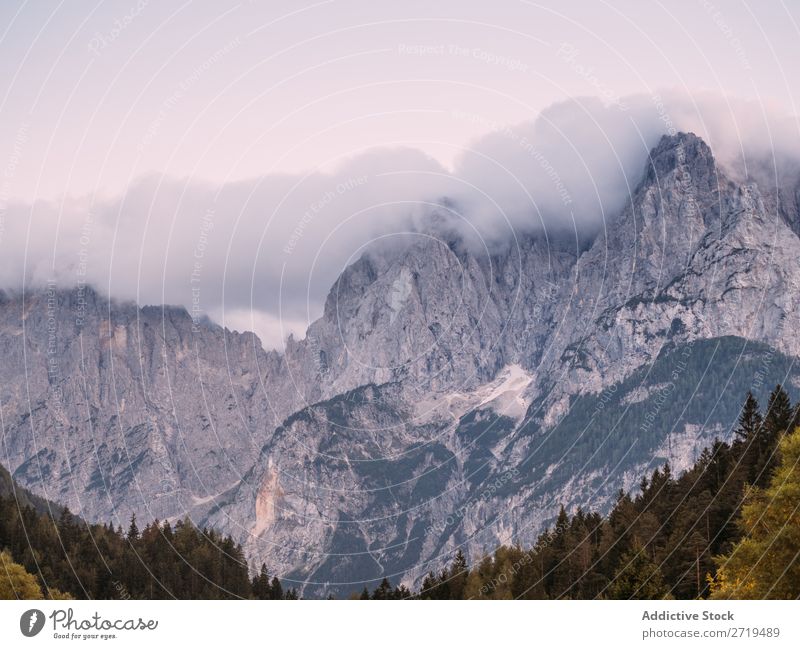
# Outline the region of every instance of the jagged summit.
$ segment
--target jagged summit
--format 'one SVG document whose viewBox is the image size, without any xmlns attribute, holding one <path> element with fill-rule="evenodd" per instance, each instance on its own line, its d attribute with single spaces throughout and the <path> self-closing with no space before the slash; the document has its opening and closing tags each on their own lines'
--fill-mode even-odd
<svg viewBox="0 0 800 649">
<path fill-rule="evenodd" d="M 704 140 L 693 133 L 680 132 L 673 135 L 663 135 L 648 157 L 642 184 L 659 183 L 670 174 L 677 172 L 685 176 L 684 181 L 690 183 L 707 190 L 717 181 L 720 173 L 713 154 L 708 144 Z"/>
<path fill-rule="evenodd" d="M 5 352 L 0 397 L 3 410 L 5 462 L 23 486 L 65 503 L 88 519 L 126 518 L 133 512 L 147 519 L 190 515 L 236 535 L 256 562 L 266 561 L 277 574 L 331 581 L 350 571 L 354 580 L 367 581 L 384 565 L 414 580 L 421 566 L 462 543 L 473 557 L 510 538 L 533 538 L 560 502 L 578 504 L 591 495 L 594 509 L 603 505 L 651 456 L 672 453 L 661 446 L 670 434 L 683 441 L 670 458 L 677 469 L 691 459 L 691 449 L 726 429 L 709 430 L 703 420 L 676 419 L 646 433 L 630 455 L 609 453 L 637 432 L 592 417 L 606 391 L 617 385 L 621 407 L 651 403 L 660 388 L 644 379 L 666 349 L 716 349 L 718 340 L 759 341 L 792 358 L 800 357 L 800 342 L 784 333 L 800 327 L 800 240 L 783 221 L 770 216 L 756 184 L 738 184 L 721 173 L 707 144 L 691 133 L 662 138 L 653 150 L 630 201 L 585 251 L 542 236 L 520 237 L 519 244 L 479 253 L 441 238 L 420 236 L 402 250 L 370 252 L 346 268 L 332 286 L 323 314 L 300 340 L 290 339 L 284 354 L 262 352 L 246 337 L 203 322 L 196 332 L 188 315 L 165 318 L 161 307 L 141 308 L 94 297 L 78 332 L 70 292 L 49 315 L 47 299 L 26 300 L 8 292 L 0 303 L 0 344 Z M 694 374 L 666 378 L 691 396 Z M 57 334 L 57 363 L 52 363 L 50 315 Z M 717 410 L 717 424 L 732 412 Z M 574 455 L 589 445 L 589 457 Z"/>
</svg>

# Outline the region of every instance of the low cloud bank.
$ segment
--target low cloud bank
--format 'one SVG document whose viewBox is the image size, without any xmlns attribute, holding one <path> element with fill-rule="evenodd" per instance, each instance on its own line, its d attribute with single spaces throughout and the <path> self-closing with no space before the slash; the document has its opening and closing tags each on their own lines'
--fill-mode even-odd
<svg viewBox="0 0 800 649">
<path fill-rule="evenodd" d="M 0 214 L 0 285 L 6 289 L 34 288 L 51 279 L 66 287 L 85 281 L 116 298 L 147 304 L 182 304 L 195 316 L 205 314 L 233 329 L 254 329 L 266 347 L 280 347 L 286 334 L 302 335 L 306 325 L 321 314 L 323 299 L 339 272 L 372 240 L 404 242 L 404 233 L 430 229 L 432 212 L 466 240 L 492 246 L 509 240 L 511 235 L 540 230 L 570 233 L 586 240 L 617 215 L 638 183 L 649 151 L 665 132 L 691 131 L 704 138 L 733 175 L 756 177 L 761 183 L 782 184 L 800 171 L 800 128 L 796 119 L 765 105 L 703 93 L 688 96 L 668 91 L 656 96 L 636 95 L 607 106 L 597 98 L 578 98 L 551 106 L 533 121 L 513 126 L 495 124 L 489 116 L 454 109 L 453 119 L 472 120 L 484 125 L 488 134 L 467 146 L 450 171 L 418 150 L 372 150 L 342 163 L 333 174 L 271 175 L 221 186 L 154 175 L 139 179 L 122 196 L 110 201 L 77 200 L 3 205 Z"/>
</svg>

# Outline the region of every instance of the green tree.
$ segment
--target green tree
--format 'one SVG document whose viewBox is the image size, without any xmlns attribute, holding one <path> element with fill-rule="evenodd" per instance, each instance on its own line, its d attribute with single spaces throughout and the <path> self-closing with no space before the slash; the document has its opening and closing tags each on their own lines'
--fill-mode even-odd
<svg viewBox="0 0 800 649">
<path fill-rule="evenodd" d="M 271 598 L 275 600 L 283 599 L 284 595 L 282 585 L 280 581 L 276 575 L 272 580 L 271 585 Z"/>
<path fill-rule="evenodd" d="M 763 425 L 758 431 L 746 452 L 744 464 L 749 467 L 749 473 L 747 477 L 749 483 L 761 487 L 766 485 L 777 462 L 776 450 L 778 441 L 785 432 L 793 428 L 792 424 L 795 414 L 786 391 L 778 383 L 770 395 Z"/>
<path fill-rule="evenodd" d="M 132 543 L 138 541 L 140 535 L 136 520 L 135 514 L 132 514 L 127 535 L 127 540 Z"/>
<path fill-rule="evenodd" d="M 259 573 L 253 577 L 251 587 L 253 598 L 262 600 L 271 599 L 272 595 L 272 590 L 270 584 L 270 580 L 266 566 L 266 564 L 262 563 Z"/>
<path fill-rule="evenodd" d="M 468 573 L 467 559 L 461 549 L 459 549 L 456 554 L 450 569 L 449 580 L 450 599 L 462 599 L 465 585 Z"/>
<path fill-rule="evenodd" d="M 763 424 L 763 419 L 761 415 L 758 402 L 751 392 L 748 392 L 747 396 L 738 420 L 738 425 L 735 431 L 735 441 L 744 443 L 755 439 Z"/>
<path fill-rule="evenodd" d="M 779 445 L 780 462 L 766 489 L 752 487 L 746 495 L 739 523 L 743 536 L 729 554 L 717 558 L 717 576 L 711 579 L 712 597 L 722 599 L 797 599 L 800 594 L 800 429 L 795 429 L 793 433 L 784 436 Z"/>
<path fill-rule="evenodd" d="M 640 547 L 634 547 L 621 558 L 621 569 L 615 576 L 605 594 L 609 599 L 669 599 L 669 590 L 665 584 L 660 570 L 657 565 L 649 559 L 644 549 Z"/>
<path fill-rule="evenodd" d="M 776 433 L 786 432 L 790 428 L 794 413 L 788 395 L 781 385 L 777 384 L 769 397 L 767 411 L 764 422 L 767 428 Z"/>
<path fill-rule="evenodd" d="M 4 550 L 0 554 L 0 599 L 6 600 L 13 599 L 43 599 L 42 592 L 35 576 L 27 572 L 23 566 L 13 561 L 9 552 Z"/>
<path fill-rule="evenodd" d="M 384 577 L 377 588 L 373 592 L 371 599 L 376 600 L 386 600 L 393 599 L 393 590 L 390 583 L 387 578 Z"/>
</svg>

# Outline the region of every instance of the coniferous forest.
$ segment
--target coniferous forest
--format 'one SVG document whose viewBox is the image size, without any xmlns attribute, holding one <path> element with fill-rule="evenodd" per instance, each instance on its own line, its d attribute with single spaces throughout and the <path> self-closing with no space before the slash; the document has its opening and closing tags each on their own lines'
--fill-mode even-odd
<svg viewBox="0 0 800 649">
<path fill-rule="evenodd" d="M 798 412 L 781 386 L 776 386 L 763 413 L 752 394 L 747 395 L 732 442 L 718 441 L 704 451 L 692 468 L 676 477 L 667 463 L 642 479 L 636 494 L 619 493 L 613 509 L 605 516 L 594 512 L 561 510 L 552 526 L 541 534 L 532 548 L 504 547 L 470 566 L 460 550 L 447 568 L 428 574 L 417 592 L 384 579 L 377 587 L 352 594 L 353 599 L 589 599 L 800 598 L 800 434 Z M 198 529 L 188 519 L 174 523 L 154 521 L 141 529 L 134 518 L 126 531 L 110 524 L 87 524 L 63 508 L 55 515 L 52 504 L 8 485 L 0 493 L 0 598 L 201 598 L 298 599 L 297 591 L 282 584 L 264 565 L 252 572 L 240 546 L 211 529 Z"/>
</svg>

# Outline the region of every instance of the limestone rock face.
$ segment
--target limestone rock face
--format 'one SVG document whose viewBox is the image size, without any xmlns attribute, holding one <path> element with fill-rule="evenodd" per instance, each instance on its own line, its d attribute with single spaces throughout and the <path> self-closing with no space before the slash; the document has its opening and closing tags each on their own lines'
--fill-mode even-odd
<svg viewBox="0 0 800 649">
<path fill-rule="evenodd" d="M 561 505 L 606 508 L 619 488 L 634 488 L 643 473 L 668 458 L 677 470 L 688 465 L 713 437 L 728 435 L 746 389 L 761 393 L 779 380 L 793 387 L 800 308 L 800 250 L 797 179 L 787 178 L 771 193 L 754 179 L 736 182 L 717 165 L 708 146 L 692 134 L 664 137 L 651 154 L 628 203 L 583 250 L 566 238 L 524 233 L 504 246 L 477 250 L 456 239 L 422 232 L 401 248 L 369 250 L 334 281 L 322 316 L 301 340 L 290 339 L 284 354 L 264 352 L 254 335 L 233 333 L 207 322 L 194 326 L 184 309 L 116 304 L 89 290 L 2 296 L 0 319 L 5 378 L 0 391 L 3 420 L 3 461 L 22 484 L 95 520 L 135 513 L 141 518 L 191 516 L 237 537 L 253 561 L 298 584 L 308 596 L 331 590 L 346 594 L 384 576 L 411 584 L 452 557 L 459 546 L 473 559 L 502 542 L 531 543 Z"/>
<path fill-rule="evenodd" d="M 292 390 L 275 379 L 285 374 L 285 361 L 275 353 L 265 353 L 251 334 L 237 335 L 210 324 L 195 327 L 184 308 L 145 307 L 109 302 L 90 289 L 60 291 L 53 288 L 31 295 L 4 295 L 0 313 L 0 331 L 5 379 L 0 390 L 3 419 L 3 461 L 19 480 L 89 519 L 106 520 L 117 514 L 124 519 L 135 512 L 142 518 L 177 516 L 238 482 L 274 428 L 294 408 Z M 273 376 L 269 400 L 264 393 L 263 377 Z"/>
</svg>

